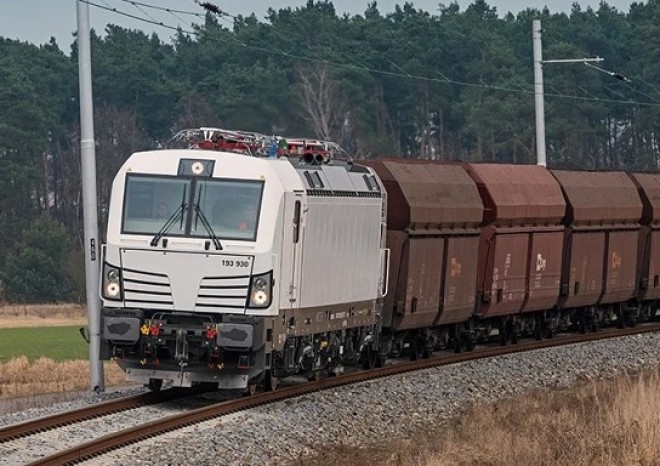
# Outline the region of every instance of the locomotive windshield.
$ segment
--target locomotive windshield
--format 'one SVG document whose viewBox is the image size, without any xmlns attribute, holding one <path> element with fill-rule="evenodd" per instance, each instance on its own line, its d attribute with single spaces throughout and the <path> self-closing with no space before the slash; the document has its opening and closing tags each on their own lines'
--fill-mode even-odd
<svg viewBox="0 0 660 466">
<path fill-rule="evenodd" d="M 233 239 L 254 240 L 256 237 L 263 186 L 263 181 L 237 180 L 200 179 L 196 184 L 194 202 L 207 218 L 211 227 L 218 237 Z M 194 217 L 191 228 L 191 236 L 206 236 L 206 232 L 202 226 L 197 214 L 193 213 Z"/>
<path fill-rule="evenodd" d="M 124 202 L 123 233 L 144 234 L 156 234 L 177 209 L 185 203 L 190 189 L 191 179 L 158 176 L 128 175 Z M 169 235 L 183 235 L 185 230 L 185 221 L 181 221 L 170 229 Z"/>
<path fill-rule="evenodd" d="M 189 178 L 128 174 L 126 181 L 122 233 L 156 235 L 178 210 L 184 212 L 168 230 L 167 236 L 209 237 L 209 231 L 204 227 L 202 217 L 207 221 L 214 235 L 220 238 L 254 241 L 256 237 L 263 189 L 263 181 L 252 180 Z"/>
</svg>

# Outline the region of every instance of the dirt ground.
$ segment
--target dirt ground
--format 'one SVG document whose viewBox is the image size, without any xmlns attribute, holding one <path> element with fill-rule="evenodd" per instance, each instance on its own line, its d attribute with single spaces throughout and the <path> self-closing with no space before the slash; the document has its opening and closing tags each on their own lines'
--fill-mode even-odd
<svg viewBox="0 0 660 466">
<path fill-rule="evenodd" d="M 75 304 L 50 304 L 46 305 L 0 305 L 0 329 L 26 327 L 55 326 L 82 325 L 87 322 L 86 311 L 85 307 Z"/>
</svg>

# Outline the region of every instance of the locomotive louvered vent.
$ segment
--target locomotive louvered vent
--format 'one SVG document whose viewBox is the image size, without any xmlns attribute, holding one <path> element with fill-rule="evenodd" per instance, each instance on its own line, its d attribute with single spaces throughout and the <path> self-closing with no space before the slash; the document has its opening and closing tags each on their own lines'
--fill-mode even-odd
<svg viewBox="0 0 660 466">
<path fill-rule="evenodd" d="M 371 198 L 380 198 L 381 196 L 380 192 L 365 192 L 347 191 L 317 190 L 311 189 L 307 191 L 308 196 L 327 197 L 348 197 Z"/>
<path fill-rule="evenodd" d="M 363 175 L 363 179 L 369 191 L 380 191 L 380 189 L 377 182 L 376 181 L 374 176 L 370 175 Z"/>
<path fill-rule="evenodd" d="M 323 182 L 318 172 L 305 171 L 304 174 L 309 186 L 313 189 L 322 189 L 325 187 Z"/>
<path fill-rule="evenodd" d="M 244 309 L 246 305 L 250 276 L 235 276 L 233 277 L 206 277 L 202 279 L 199 290 L 196 305 L 196 310 L 223 309 Z"/>
<path fill-rule="evenodd" d="M 381 198 L 380 188 L 374 176 L 369 174 L 355 176 L 351 179 L 345 170 L 332 170 L 333 167 L 325 167 L 317 170 L 309 170 L 301 171 L 301 176 L 304 180 L 307 187 L 307 192 L 308 196 L 323 197 Z"/>
<path fill-rule="evenodd" d="M 122 272 L 123 280 L 125 302 L 131 304 L 142 305 L 147 304 L 161 308 L 172 308 L 173 306 L 171 287 L 168 275 L 125 268 Z"/>
</svg>

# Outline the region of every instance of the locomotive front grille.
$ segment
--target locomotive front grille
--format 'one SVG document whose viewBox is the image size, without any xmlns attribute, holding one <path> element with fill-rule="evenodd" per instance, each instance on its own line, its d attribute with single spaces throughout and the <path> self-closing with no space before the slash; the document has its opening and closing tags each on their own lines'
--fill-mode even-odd
<svg viewBox="0 0 660 466">
<path fill-rule="evenodd" d="M 167 275 L 153 272 L 149 272 L 130 269 L 124 269 L 122 273 L 124 294 L 124 300 L 128 305 L 143 306 L 147 305 L 158 309 L 173 309 L 173 305 L 172 292 L 169 279 Z"/>
<path fill-rule="evenodd" d="M 210 277 L 203 278 L 200 285 L 196 303 L 195 310 L 201 311 L 215 309 L 226 309 L 228 310 L 245 309 L 247 300 L 250 277 L 246 276 Z"/>
<path fill-rule="evenodd" d="M 253 257 L 222 254 L 186 253 L 175 251 L 154 251 L 121 249 L 121 264 L 125 272 L 123 274 L 124 298 L 126 306 L 147 309 L 207 313 L 245 313 L 251 277 Z M 145 271 L 146 263 L 150 268 Z"/>
</svg>

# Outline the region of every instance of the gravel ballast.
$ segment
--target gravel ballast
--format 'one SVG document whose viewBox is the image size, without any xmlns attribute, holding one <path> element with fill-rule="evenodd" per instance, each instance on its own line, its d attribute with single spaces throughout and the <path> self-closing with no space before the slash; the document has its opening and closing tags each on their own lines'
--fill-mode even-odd
<svg viewBox="0 0 660 466">
<path fill-rule="evenodd" d="M 314 448 L 337 443 L 353 445 L 384 442 L 394 436 L 399 440 L 406 435 L 460 414 L 474 403 L 489 402 L 541 388 L 569 387 L 580 380 L 611 377 L 625 371 L 655 366 L 659 363 L 660 334 L 646 334 L 616 339 L 541 350 L 430 369 L 307 395 L 209 421 L 114 451 L 84 464 L 105 465 L 185 465 L 248 465 L 279 464 L 316 452 Z"/>
</svg>

